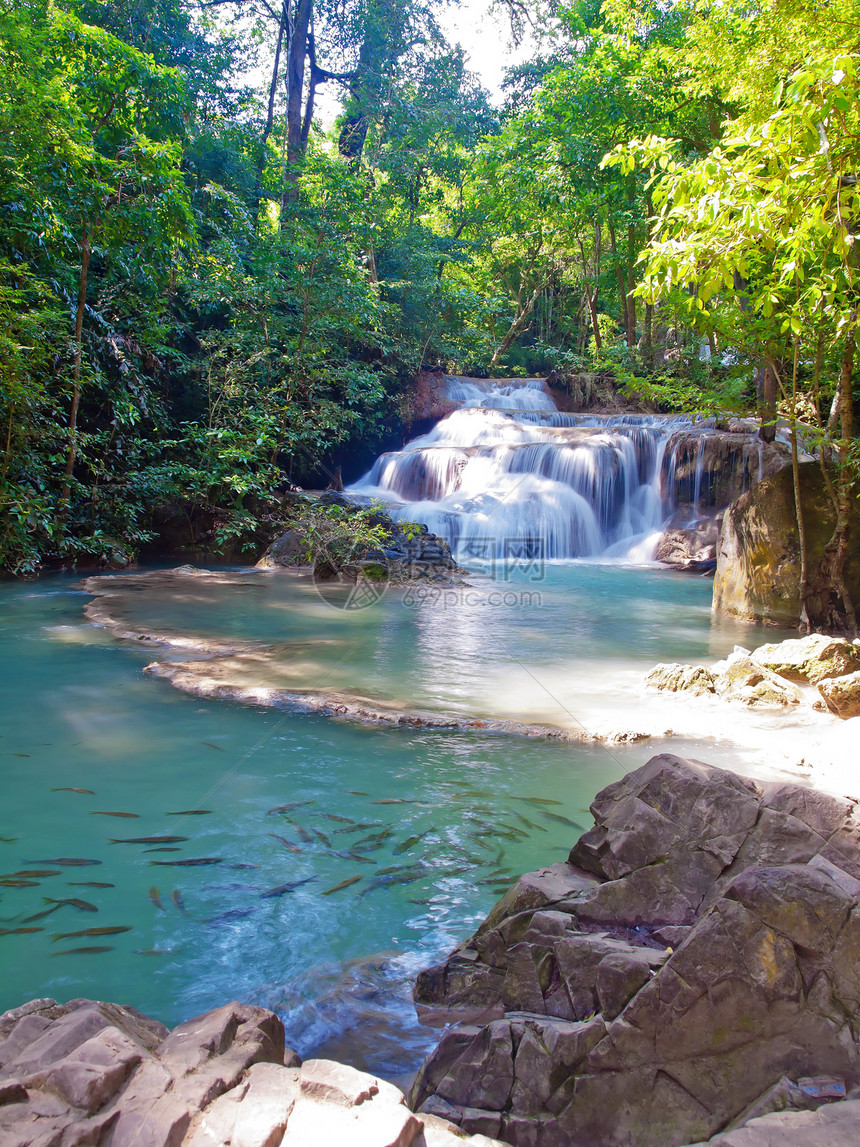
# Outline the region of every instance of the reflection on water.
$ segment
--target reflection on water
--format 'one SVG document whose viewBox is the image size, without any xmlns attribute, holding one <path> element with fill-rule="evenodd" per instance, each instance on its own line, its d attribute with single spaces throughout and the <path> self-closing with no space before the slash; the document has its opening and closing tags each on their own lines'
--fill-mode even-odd
<svg viewBox="0 0 860 1147">
<path fill-rule="evenodd" d="M 0 591 L 2 664 L 0 859 L 0 1008 L 37 996 L 93 996 L 125 1002 L 172 1024 L 233 997 L 278 1008 L 287 1023 L 289 1041 L 304 1054 L 326 1051 L 393 1076 L 413 1068 L 433 1038 L 415 1025 L 408 984 L 418 968 L 440 957 L 472 930 L 517 873 L 563 858 L 588 820 L 587 806 L 598 789 L 658 751 L 653 744 L 605 749 L 471 733 L 353 727 L 312 716 L 200 701 L 140 674 L 154 651 L 104 640 L 104 632 L 81 621 L 85 597 L 65 578 L 32 585 L 5 584 Z M 470 606 L 407 606 L 393 593 L 372 609 L 350 613 L 332 609 L 288 575 L 252 573 L 242 589 L 207 586 L 157 598 L 139 594 L 127 608 L 141 624 L 201 635 L 276 643 L 275 667 L 264 658 L 255 672 L 308 686 L 356 689 L 417 704 L 560 722 L 618 705 L 618 696 L 655 660 L 713 658 L 730 648 L 740 630 L 710 622 L 707 583 L 637 570 L 549 567 L 539 607 L 488 607 L 484 587 Z"/>
</svg>

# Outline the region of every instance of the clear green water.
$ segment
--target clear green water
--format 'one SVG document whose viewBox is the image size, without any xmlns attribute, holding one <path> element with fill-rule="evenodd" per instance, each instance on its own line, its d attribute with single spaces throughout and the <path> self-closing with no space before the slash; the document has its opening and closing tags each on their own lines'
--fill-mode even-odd
<svg viewBox="0 0 860 1147">
<path fill-rule="evenodd" d="M 0 886 L 0 928 L 39 927 L 41 932 L 0 935 L 0 1009 L 37 996 L 92 996 L 126 1002 L 171 1024 L 233 998 L 277 1008 L 286 1022 L 289 1041 L 303 1053 L 334 1054 L 391 1076 L 413 1068 L 434 1037 L 416 1026 L 408 1000 L 410 976 L 467 936 L 515 874 L 563 858 L 580 832 L 546 814 L 588 825 L 587 807 L 597 790 L 657 752 L 653 744 L 609 751 L 514 737 L 354 727 L 318 717 L 197 700 L 140 673 L 154 654 L 117 641 L 82 620 L 83 595 L 73 578 L 55 577 L 33 584 L 0 585 L 0 664 L 2 668 L 0 868 L 6 880 L 29 866 L 57 871 L 27 887 Z M 738 627 L 711 625 L 708 582 L 645 571 L 588 566 L 550 567 L 539 604 L 491 607 L 480 594 L 473 605 L 407 607 L 395 594 L 357 614 L 331 609 L 288 576 L 253 574 L 256 587 L 139 602 L 140 618 L 187 632 L 277 641 L 282 673 L 300 660 L 284 651 L 302 649 L 301 675 L 307 684 L 357 688 L 418 703 L 532 717 L 576 706 L 576 689 L 600 689 L 596 664 L 629 673 L 657 660 L 720 656 L 739 637 Z M 362 861 L 334 854 L 388 828 L 392 831 Z M 48 906 L 44 897 L 85 899 L 97 912 L 65 905 L 43 919 L 24 922 Z M 167 834 L 189 837 L 173 845 L 110 843 L 111 839 Z M 55 934 L 101 927 L 128 927 L 122 934 L 53 940 Z M 155 866 L 154 861 L 219 857 L 219 864 L 190 867 Z M 307 882 L 277 897 L 262 893 L 293 880 Z M 49 863 L 69 857 L 99 861 L 87 867 Z M 322 893 L 354 875 L 362 880 L 326 897 Z M 267 810 L 295 801 L 311 802 L 282 815 Z M 197 806 L 212 811 L 200 817 L 167 815 Z M 411 866 L 380 883 L 381 868 Z M 135 813 L 137 819 L 92 815 L 98 811 Z M 301 851 L 289 851 L 272 834 L 286 837 Z M 71 885 L 89 881 L 109 883 L 108 889 Z M 53 789 L 91 788 L 93 795 Z M 109 950 L 75 954 L 83 946 Z M 170 899 L 179 892 L 184 912 Z"/>
</svg>

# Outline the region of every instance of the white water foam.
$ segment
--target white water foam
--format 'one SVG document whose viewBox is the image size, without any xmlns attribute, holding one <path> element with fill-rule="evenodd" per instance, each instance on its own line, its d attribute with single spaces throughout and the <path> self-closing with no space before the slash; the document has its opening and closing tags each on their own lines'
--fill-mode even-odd
<svg viewBox="0 0 860 1147">
<path fill-rule="evenodd" d="M 432 532 L 444 537 L 461 558 L 503 559 L 533 552 L 546 559 L 595 558 L 638 563 L 652 561 L 661 526 L 674 510 L 674 460 L 663 461 L 672 435 L 682 430 L 705 434 L 707 424 L 690 418 L 643 415 L 584 415 L 560 413 L 541 379 L 491 381 L 451 378 L 446 389 L 449 400 L 461 403 L 461 407 L 400 451 L 384 454 L 348 492 L 386 502 L 396 518 L 424 522 Z M 703 460 L 703 445 L 696 465 L 694 507 L 700 503 Z"/>
</svg>

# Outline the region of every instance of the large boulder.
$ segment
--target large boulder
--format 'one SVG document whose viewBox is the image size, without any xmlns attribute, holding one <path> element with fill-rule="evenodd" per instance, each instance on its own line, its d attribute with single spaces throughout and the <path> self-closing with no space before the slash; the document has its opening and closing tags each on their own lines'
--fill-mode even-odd
<svg viewBox="0 0 860 1147">
<path fill-rule="evenodd" d="M 712 674 L 705 667 L 676 663 L 659 663 L 646 675 L 645 682 L 646 686 L 662 691 L 677 692 L 687 692 L 697 695 L 713 694 L 716 690 Z"/>
<path fill-rule="evenodd" d="M 567 862 L 522 878 L 448 962 L 419 976 L 415 999 L 426 1007 L 443 1007 L 450 1019 L 460 1008 L 468 1023 L 449 1028 L 417 1076 L 409 1101 L 417 1110 L 439 1113 L 470 1131 L 487 1127 L 516 1147 L 676 1147 L 776 1109 L 774 1088 L 811 1106 L 843 1097 L 860 1081 L 860 1037 L 855 1034 L 860 1010 L 860 822 L 855 803 L 789 784 L 760 785 L 723 770 L 663 754 L 600 793 L 591 806 L 596 825 L 576 843 Z"/>
<path fill-rule="evenodd" d="M 777 709 L 799 704 L 802 696 L 795 686 L 765 667 L 749 652 L 738 649 L 726 659 L 713 665 L 710 671 L 713 678 L 716 693 L 724 699 L 741 702 L 751 708 L 768 709 Z"/>
<path fill-rule="evenodd" d="M 701 573 L 713 573 L 716 566 L 716 551 L 722 519 L 722 513 L 709 517 L 689 519 L 685 513 L 675 514 L 665 526 L 657 545 L 654 556 L 656 561 L 680 572 Z"/>
<path fill-rule="evenodd" d="M 818 689 L 829 710 L 841 718 L 846 719 L 860 715 L 860 672 L 854 672 L 847 675 L 823 680 L 819 682 Z"/>
<path fill-rule="evenodd" d="M 826 679 L 844 676 L 860 670 L 860 652 L 854 645 L 843 638 L 814 633 L 804 637 L 760 646 L 752 653 L 755 660 L 776 674 L 794 681 L 807 681 L 815 685 Z"/>
<path fill-rule="evenodd" d="M 665 449 L 662 474 L 662 489 L 674 506 L 689 505 L 694 515 L 710 515 L 731 503 L 762 479 L 779 472 L 790 463 L 790 454 L 782 443 L 764 444 L 750 431 L 701 431 L 685 429 L 677 432 L 670 437 Z"/>
<path fill-rule="evenodd" d="M 432 1115 L 411 1113 L 401 1092 L 391 1084 L 342 1064 L 320 1060 L 302 1061 L 284 1045 L 284 1028 L 274 1012 L 232 1003 L 184 1023 L 171 1031 L 128 1007 L 80 999 L 64 1004 L 41 998 L 0 1016 L 0 1141 L 6 1147 L 260 1147 L 308 1147 L 346 1143 L 362 1147 L 495 1147 L 485 1136 L 464 1142 L 459 1128 Z"/>
<path fill-rule="evenodd" d="M 800 559 L 791 469 L 787 468 L 755 485 L 729 506 L 725 514 L 718 547 L 713 602 L 714 610 L 745 619 L 794 626 L 800 622 L 799 582 L 800 578 Z M 803 508 L 811 586 L 815 587 L 817 570 L 834 526 L 834 512 L 818 463 L 808 462 L 800 465 Z M 855 602 L 860 600 L 860 505 L 855 501 L 852 513 L 849 551 L 846 566 L 846 582 Z"/>
</svg>

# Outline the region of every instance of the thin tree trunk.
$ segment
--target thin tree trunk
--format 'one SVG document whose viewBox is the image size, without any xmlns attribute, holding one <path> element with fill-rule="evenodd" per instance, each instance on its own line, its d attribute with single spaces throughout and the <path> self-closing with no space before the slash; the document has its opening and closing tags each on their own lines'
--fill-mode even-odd
<svg viewBox="0 0 860 1147">
<path fill-rule="evenodd" d="M 286 159 L 283 184 L 282 209 L 287 202 L 293 202 L 298 198 L 300 178 L 299 167 L 302 156 L 302 105 L 305 62 L 308 45 L 308 37 L 313 0 L 299 0 L 292 25 L 287 56 L 287 113 L 286 136 Z"/>
<path fill-rule="evenodd" d="M 628 348 L 632 351 L 636 346 L 636 325 L 637 321 L 636 308 L 634 268 L 635 256 L 635 230 L 632 224 L 628 227 L 627 295 L 627 315 L 628 319 L 627 336 Z"/>
<path fill-rule="evenodd" d="M 810 629 L 810 622 L 808 610 L 809 585 L 807 541 L 801 494 L 797 434 L 797 380 L 799 340 L 795 336 L 792 376 L 792 413 L 790 426 L 791 444 L 791 460 L 796 519 L 798 534 L 800 565 L 799 583 L 800 625 L 801 632 L 808 633 Z"/>
<path fill-rule="evenodd" d="M 645 367 L 649 374 L 654 372 L 653 326 L 654 304 L 646 301 L 644 315 L 643 348 L 643 358 Z"/>
<path fill-rule="evenodd" d="M 618 256 L 615 228 L 613 224 L 609 223 L 610 246 L 612 254 L 618 288 L 627 345 L 630 346 L 630 322 L 627 295 L 624 272 Z"/>
<path fill-rule="evenodd" d="M 836 521 L 833 534 L 825 549 L 820 568 L 819 624 L 821 628 L 854 636 L 857 632 L 856 613 L 849 589 L 845 582 L 845 569 L 850 538 L 850 514 L 853 502 L 854 483 L 847 456 L 850 449 L 853 432 L 853 405 L 852 380 L 856 345 L 853 325 L 845 342 L 836 397 L 840 436 L 838 448 L 839 462 L 836 485 Z"/>
<path fill-rule="evenodd" d="M 500 359 L 507 351 L 525 327 L 532 313 L 543 288 L 541 283 L 533 292 L 527 302 L 520 307 L 506 334 L 492 356 L 489 365 L 491 369 L 496 367 Z"/>
<path fill-rule="evenodd" d="M 267 112 L 267 117 L 261 141 L 257 172 L 257 183 L 255 191 L 257 218 L 259 222 L 259 209 L 262 198 L 262 180 L 266 162 L 266 154 L 267 144 L 272 131 L 274 120 L 274 109 L 283 40 L 287 21 L 286 0 L 281 11 L 275 57 L 270 85 Z"/>
<path fill-rule="evenodd" d="M 71 482 L 77 455 L 77 423 L 81 392 L 82 356 L 82 331 L 86 302 L 88 271 L 91 253 L 89 232 L 85 227 L 81 245 L 81 266 L 75 322 L 73 372 L 73 391 L 69 422 L 68 451 L 60 499 L 63 507 L 67 508 L 70 495 Z"/>
</svg>

